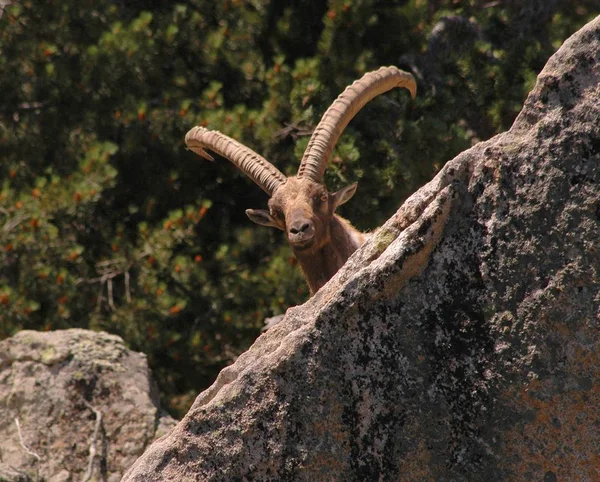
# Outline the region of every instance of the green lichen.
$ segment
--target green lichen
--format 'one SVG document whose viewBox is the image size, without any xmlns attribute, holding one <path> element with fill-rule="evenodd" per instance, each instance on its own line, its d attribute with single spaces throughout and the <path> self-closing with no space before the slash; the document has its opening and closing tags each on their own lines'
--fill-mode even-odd
<svg viewBox="0 0 600 482">
<path fill-rule="evenodd" d="M 522 151 L 523 147 L 522 143 L 520 142 L 507 142 L 502 145 L 502 149 L 504 154 L 510 157 L 513 157 L 517 155 Z"/>
<path fill-rule="evenodd" d="M 377 254 L 378 255 L 382 253 L 398 236 L 400 234 L 398 230 L 393 228 L 387 228 L 383 227 L 377 231 L 374 236 L 374 240 L 372 245 Z"/>
<path fill-rule="evenodd" d="M 40 361 L 45 364 L 47 365 L 51 365 L 55 363 L 56 363 L 57 355 L 56 350 L 51 346 L 45 346 L 40 352 Z"/>
</svg>

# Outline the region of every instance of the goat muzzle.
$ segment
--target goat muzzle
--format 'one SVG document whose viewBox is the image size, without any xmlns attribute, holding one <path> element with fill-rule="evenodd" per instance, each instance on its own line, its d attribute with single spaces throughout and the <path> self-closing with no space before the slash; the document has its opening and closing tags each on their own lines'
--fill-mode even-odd
<svg viewBox="0 0 600 482">
<path fill-rule="evenodd" d="M 288 239 L 293 247 L 301 249 L 308 247 L 315 236 L 315 230 L 314 225 L 308 218 L 302 218 L 293 221 L 289 226 L 288 231 Z"/>
</svg>

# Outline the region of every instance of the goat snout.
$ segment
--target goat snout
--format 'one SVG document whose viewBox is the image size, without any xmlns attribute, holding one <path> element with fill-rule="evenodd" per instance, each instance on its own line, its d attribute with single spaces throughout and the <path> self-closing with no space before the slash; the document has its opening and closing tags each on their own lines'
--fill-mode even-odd
<svg viewBox="0 0 600 482">
<path fill-rule="evenodd" d="M 293 234 L 299 234 L 304 232 L 308 230 L 310 226 L 310 223 L 306 222 L 301 225 L 298 223 L 297 225 L 290 228 L 290 232 Z"/>
<path fill-rule="evenodd" d="M 288 237 L 291 243 L 302 243 L 307 241 L 313 238 L 314 234 L 314 228 L 313 223 L 306 219 L 302 219 L 294 222 L 290 225 L 288 233 Z"/>
</svg>

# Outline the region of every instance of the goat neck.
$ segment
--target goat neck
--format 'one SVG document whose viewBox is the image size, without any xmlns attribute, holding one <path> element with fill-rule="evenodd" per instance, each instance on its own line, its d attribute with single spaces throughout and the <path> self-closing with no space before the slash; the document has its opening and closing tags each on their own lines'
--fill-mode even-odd
<svg viewBox="0 0 600 482">
<path fill-rule="evenodd" d="M 307 281 L 312 295 L 322 287 L 344 264 L 351 255 L 364 241 L 365 235 L 356 230 L 348 221 L 338 215 L 333 215 L 327 227 L 329 240 L 316 249 L 310 251 L 292 248 L 294 254 L 298 261 Z"/>
</svg>

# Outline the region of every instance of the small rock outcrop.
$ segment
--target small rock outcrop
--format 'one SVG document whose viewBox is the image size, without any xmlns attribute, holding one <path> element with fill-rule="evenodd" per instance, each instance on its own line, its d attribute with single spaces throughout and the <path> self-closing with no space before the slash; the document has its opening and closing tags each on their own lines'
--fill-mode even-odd
<svg viewBox="0 0 600 482">
<path fill-rule="evenodd" d="M 155 438 L 165 433 L 175 425 L 175 420 L 161 413 L 157 390 L 150 373 L 145 355 L 127 350 L 121 337 L 77 329 L 49 332 L 21 331 L 14 336 L 0 342 L 0 480 L 11 481 L 45 480 L 54 482 L 88 480 L 119 481 L 126 470 Z"/>
<path fill-rule="evenodd" d="M 233 365 L 223 370 L 212 387 L 200 394 L 184 419 L 168 435 L 155 442 L 125 475 L 124 481 L 239 480 L 281 481 L 370 480 L 409 481 L 600 480 L 600 139 L 600 16 L 566 41 L 546 65 L 511 130 L 478 145 L 449 162 L 434 180 L 413 195 L 367 244 L 354 254 L 338 274 L 304 305 L 290 309 L 283 320 L 259 338 Z"/>
</svg>

